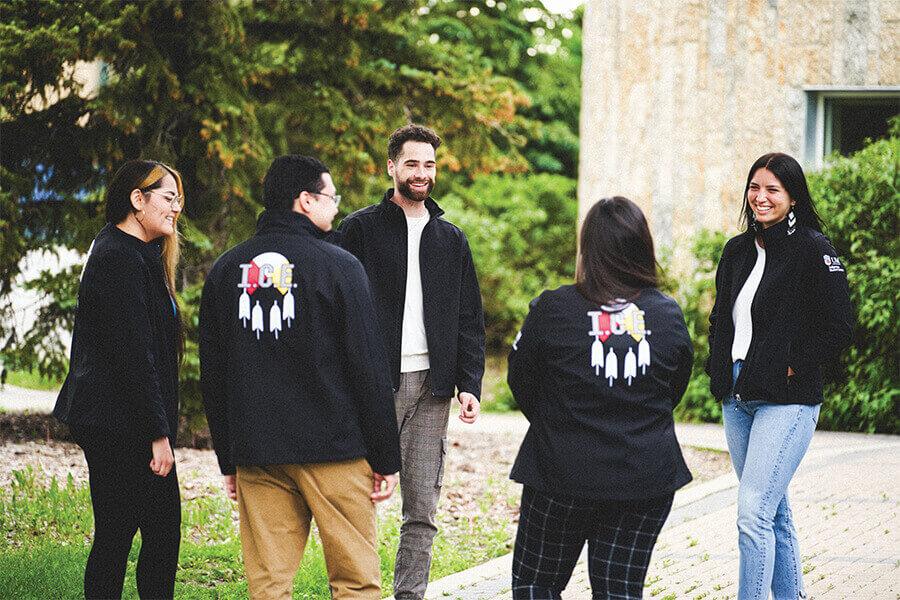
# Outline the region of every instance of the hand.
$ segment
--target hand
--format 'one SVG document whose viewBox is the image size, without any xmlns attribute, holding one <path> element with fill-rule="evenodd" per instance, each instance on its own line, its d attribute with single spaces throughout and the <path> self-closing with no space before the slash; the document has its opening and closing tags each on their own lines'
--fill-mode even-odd
<svg viewBox="0 0 900 600">
<path fill-rule="evenodd" d="M 224 475 L 224 486 L 226 493 L 227 497 L 232 500 L 237 500 L 237 491 L 236 475 Z"/>
<path fill-rule="evenodd" d="M 370 497 L 373 503 L 377 503 L 386 500 L 390 498 L 398 482 L 398 476 L 394 474 L 383 475 L 378 473 L 373 473 L 373 492 Z M 384 484 L 384 489 L 381 488 Z"/>
<path fill-rule="evenodd" d="M 458 400 L 461 406 L 459 415 L 459 419 L 464 423 L 471 424 L 475 422 L 480 412 L 480 402 L 473 394 L 466 392 L 460 392 L 458 396 Z"/>
<path fill-rule="evenodd" d="M 794 376 L 795 374 L 795 372 L 793 370 L 789 365 L 787 368 L 787 376 L 790 377 Z"/>
<path fill-rule="evenodd" d="M 151 471 L 155 474 L 161 477 L 165 477 L 169 474 L 174 464 L 174 457 L 168 437 L 162 437 L 152 441 L 152 458 L 149 464 Z"/>
</svg>

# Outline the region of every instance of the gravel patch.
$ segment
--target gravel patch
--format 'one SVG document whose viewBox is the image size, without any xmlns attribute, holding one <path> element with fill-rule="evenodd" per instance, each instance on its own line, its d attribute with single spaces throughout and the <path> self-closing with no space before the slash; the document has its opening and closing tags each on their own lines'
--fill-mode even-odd
<svg viewBox="0 0 900 600">
<path fill-rule="evenodd" d="M 468 530 L 481 518 L 494 523 L 507 523 L 511 539 L 518 521 L 519 485 L 507 479 L 522 438 L 518 432 L 490 432 L 453 428 L 449 434 L 451 445 L 448 457 L 438 518 L 444 527 Z M 46 441 L 0 442 L 0 463 L 5 467 L 0 472 L 0 487 L 9 489 L 13 471 L 30 467 L 44 474 L 47 482 L 53 477 L 63 482 L 71 475 L 76 484 L 86 483 L 88 479 L 87 467 L 81 449 L 72 442 Z M 222 480 L 213 451 L 178 447 L 175 452 L 183 502 L 202 496 L 223 494 Z M 727 453 L 687 447 L 682 451 L 694 478 L 692 486 L 732 471 Z M 390 507 L 397 508 L 400 494 L 396 494 L 381 510 Z"/>
</svg>

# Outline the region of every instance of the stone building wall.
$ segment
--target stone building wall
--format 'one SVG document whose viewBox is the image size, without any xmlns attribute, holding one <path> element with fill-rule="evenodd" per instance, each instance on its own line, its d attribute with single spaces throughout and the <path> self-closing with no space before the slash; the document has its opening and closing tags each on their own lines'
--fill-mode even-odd
<svg viewBox="0 0 900 600">
<path fill-rule="evenodd" d="M 761 154 L 779 150 L 802 160 L 807 114 L 806 85 L 896 86 L 900 81 L 900 0 L 588 0 L 583 25 L 584 50 L 579 200 L 582 217 L 592 202 L 603 196 L 624 195 L 636 201 L 646 213 L 658 244 L 673 247 L 680 263 L 689 249 L 682 241 L 701 228 L 737 231 L 741 194 L 749 166 Z"/>
</svg>

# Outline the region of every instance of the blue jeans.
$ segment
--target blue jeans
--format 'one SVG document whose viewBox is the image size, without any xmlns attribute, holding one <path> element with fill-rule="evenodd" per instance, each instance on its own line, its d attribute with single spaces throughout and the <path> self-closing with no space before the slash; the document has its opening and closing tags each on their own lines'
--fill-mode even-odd
<svg viewBox="0 0 900 600">
<path fill-rule="evenodd" d="M 739 479 L 738 518 L 740 564 L 738 600 L 766 600 L 770 589 L 775 600 L 794 600 L 806 597 L 803 584 L 798 541 L 787 496 L 787 488 L 808 447 L 817 422 L 821 405 L 777 404 L 743 398 L 738 399 L 732 394 L 723 401 L 723 418 L 726 438 L 734 468 Z M 733 381 L 737 380 L 743 361 L 736 361 L 733 370 Z"/>
</svg>

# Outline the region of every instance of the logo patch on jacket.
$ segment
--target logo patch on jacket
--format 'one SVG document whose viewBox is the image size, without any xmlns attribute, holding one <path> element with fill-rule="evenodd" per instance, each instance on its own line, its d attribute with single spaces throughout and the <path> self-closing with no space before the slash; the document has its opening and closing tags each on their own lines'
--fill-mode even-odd
<svg viewBox="0 0 900 600">
<path fill-rule="evenodd" d="M 844 272 L 841 262 L 837 256 L 831 256 L 824 253 L 823 258 L 824 264 L 829 268 L 829 272 Z"/>
<path fill-rule="evenodd" d="M 289 329 L 295 317 L 295 300 L 292 290 L 298 286 L 293 281 L 294 264 L 290 263 L 283 255 L 275 252 L 267 252 L 258 255 L 248 263 L 240 264 L 241 280 L 237 287 L 243 290 L 238 303 L 238 318 L 246 329 L 249 323 L 258 340 L 266 329 L 264 321 L 265 312 L 259 298 L 251 307 L 251 296 L 260 289 L 273 289 L 283 296 L 280 307 L 277 295 L 268 311 L 268 330 L 277 339 L 284 323 Z"/>
<path fill-rule="evenodd" d="M 637 344 L 637 355 L 631 346 L 622 359 L 623 365 L 621 376 L 629 386 L 638 375 L 638 367 L 643 375 L 650 364 L 650 348 L 647 339 L 651 332 L 645 328 L 644 312 L 632 303 L 628 303 L 622 310 L 608 310 L 590 311 L 587 314 L 591 321 L 591 328 L 587 334 L 595 338 L 591 350 L 591 365 L 595 370 L 595 374 L 600 377 L 601 369 L 611 388 L 615 380 L 619 378 L 619 358 L 611 347 L 605 355 L 603 345 L 612 335 L 621 336 L 630 336 Z"/>
</svg>

